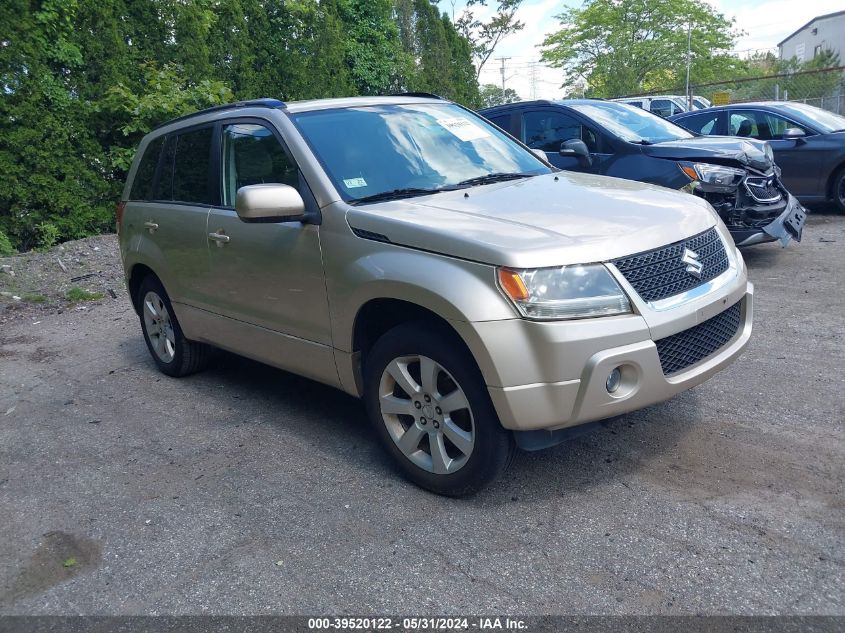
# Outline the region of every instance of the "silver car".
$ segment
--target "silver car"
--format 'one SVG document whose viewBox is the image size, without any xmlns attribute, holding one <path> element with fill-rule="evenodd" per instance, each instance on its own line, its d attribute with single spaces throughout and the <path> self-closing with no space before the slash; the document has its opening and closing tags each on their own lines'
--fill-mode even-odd
<svg viewBox="0 0 845 633">
<path fill-rule="evenodd" d="M 742 258 L 721 221 L 704 199 L 632 181 L 558 171 L 508 135 L 461 106 L 433 97 L 411 95 L 294 102 L 262 100 L 213 108 L 166 123 L 142 139 L 116 215 L 128 289 L 153 360 L 169 376 L 183 376 L 201 369 L 218 347 L 312 378 L 363 399 L 377 435 L 403 472 L 414 482 L 441 495 L 467 495 L 484 487 L 506 467 L 517 447 L 536 451 L 572 434 L 572 427 L 648 406 L 705 381 L 740 355 L 751 335 L 753 289 Z"/>
</svg>

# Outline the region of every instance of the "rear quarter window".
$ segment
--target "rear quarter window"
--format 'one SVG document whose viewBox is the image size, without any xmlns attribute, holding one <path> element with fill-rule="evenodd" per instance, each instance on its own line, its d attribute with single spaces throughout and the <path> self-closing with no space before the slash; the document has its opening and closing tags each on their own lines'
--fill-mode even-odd
<svg viewBox="0 0 845 633">
<path fill-rule="evenodd" d="M 675 123 L 693 132 L 706 135 L 712 135 L 717 133 L 717 123 L 719 116 L 719 112 L 712 112 L 708 113 L 698 114 L 684 117 Z"/>
<path fill-rule="evenodd" d="M 164 137 L 158 137 L 150 142 L 147 146 L 137 168 L 131 188 L 130 195 L 130 200 L 149 200 L 152 196 L 152 188 L 161 152 L 164 142 Z"/>
</svg>

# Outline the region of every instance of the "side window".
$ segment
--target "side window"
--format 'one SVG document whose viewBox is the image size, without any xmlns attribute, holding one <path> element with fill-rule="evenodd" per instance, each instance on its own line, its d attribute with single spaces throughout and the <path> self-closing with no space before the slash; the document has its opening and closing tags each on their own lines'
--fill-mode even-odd
<svg viewBox="0 0 845 633">
<path fill-rule="evenodd" d="M 651 101 L 650 111 L 658 116 L 665 117 L 671 116 L 673 112 L 673 102 L 667 99 L 655 99 Z"/>
<path fill-rule="evenodd" d="M 729 133 L 732 136 L 759 138 L 759 134 L 757 126 L 756 113 L 753 111 L 732 111 L 730 116 Z"/>
<path fill-rule="evenodd" d="M 762 117 L 768 130 L 771 134 L 770 139 L 782 139 L 784 132 L 790 128 L 797 128 L 802 130 L 805 134 L 809 134 L 808 130 L 802 126 L 772 113 L 765 113 Z"/>
<path fill-rule="evenodd" d="M 223 169 L 223 206 L 234 207 L 237 190 L 243 186 L 266 183 L 286 184 L 295 187 L 299 186 L 298 168 L 288 157 L 284 149 L 269 128 L 259 124 L 237 123 L 223 127 L 222 163 Z"/>
<path fill-rule="evenodd" d="M 173 182 L 174 160 L 177 141 L 178 136 L 170 136 L 166 140 L 158 176 L 152 198 L 156 200 L 166 201 L 173 200 Z"/>
<path fill-rule="evenodd" d="M 211 143 L 215 128 L 205 127 L 175 136 L 175 153 L 173 157 L 173 200 L 181 202 L 192 202 L 202 204 L 215 204 L 215 198 L 209 185 L 209 168 L 211 160 Z"/>
<path fill-rule="evenodd" d="M 717 123 L 719 116 L 719 112 L 711 112 L 707 113 L 688 116 L 676 122 L 681 126 L 693 132 L 706 135 L 716 134 L 717 128 Z"/>
<path fill-rule="evenodd" d="M 506 114 L 493 117 L 488 117 L 488 120 L 501 129 L 508 132 L 510 131 L 511 113 Z"/>
<path fill-rule="evenodd" d="M 152 193 L 152 187 L 162 148 L 164 141 L 164 137 L 158 137 L 149 143 L 139 163 L 131 188 L 130 195 L 130 199 L 135 200 L 147 200 L 151 199 Z"/>
<path fill-rule="evenodd" d="M 598 139 L 593 131 L 583 126 L 574 118 L 560 112 L 544 111 L 528 112 L 523 115 L 523 135 L 525 144 L 530 148 L 552 153 L 558 152 L 562 142 L 574 139 L 579 139 L 584 141 L 590 152 L 596 152 L 598 148 Z"/>
</svg>

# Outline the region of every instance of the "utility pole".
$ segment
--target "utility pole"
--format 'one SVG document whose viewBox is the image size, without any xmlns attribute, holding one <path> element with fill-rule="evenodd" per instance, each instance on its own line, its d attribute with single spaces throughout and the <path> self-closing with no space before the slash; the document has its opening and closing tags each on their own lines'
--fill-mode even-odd
<svg viewBox="0 0 845 633">
<path fill-rule="evenodd" d="M 531 62 L 529 69 L 529 75 L 531 94 L 531 99 L 534 100 L 536 99 L 538 75 L 538 62 Z"/>
<path fill-rule="evenodd" d="M 690 92 L 690 77 L 691 55 L 691 19 L 688 23 L 688 47 L 686 61 L 686 83 L 685 94 L 687 102 L 687 110 L 692 110 L 692 96 Z"/>
<path fill-rule="evenodd" d="M 499 59 L 501 63 L 501 67 L 500 70 L 501 74 L 502 96 L 502 102 L 504 103 L 506 102 L 505 91 L 505 80 L 506 82 L 505 73 L 505 62 L 512 58 L 508 57 L 501 57 L 497 59 Z"/>
</svg>

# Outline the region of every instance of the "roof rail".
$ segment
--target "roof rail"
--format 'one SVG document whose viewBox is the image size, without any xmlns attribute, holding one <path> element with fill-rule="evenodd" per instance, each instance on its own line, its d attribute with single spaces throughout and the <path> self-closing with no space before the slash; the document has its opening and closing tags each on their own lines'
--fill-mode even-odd
<svg viewBox="0 0 845 633">
<path fill-rule="evenodd" d="M 442 96 L 431 93 L 425 92 L 402 92 L 398 93 L 394 93 L 387 96 L 397 97 L 401 96 L 410 97 L 419 97 L 432 98 L 442 100 L 446 100 Z"/>
<path fill-rule="evenodd" d="M 154 130 L 173 123 L 189 119 L 193 117 L 210 113 L 229 109 L 251 107 L 261 107 L 275 109 L 285 108 L 286 104 L 278 99 L 266 98 L 242 101 L 214 106 L 178 117 L 167 121 L 153 128 Z"/>
</svg>

